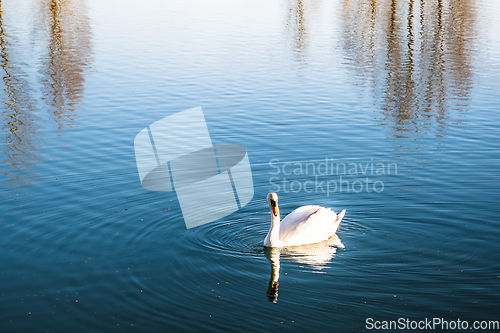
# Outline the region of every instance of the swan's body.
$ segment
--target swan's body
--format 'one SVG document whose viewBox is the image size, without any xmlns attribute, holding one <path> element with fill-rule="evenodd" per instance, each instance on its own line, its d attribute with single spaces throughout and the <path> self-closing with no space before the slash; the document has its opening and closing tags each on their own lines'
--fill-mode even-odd
<svg viewBox="0 0 500 333">
<path fill-rule="evenodd" d="M 296 246 L 321 242 L 327 240 L 335 234 L 345 213 L 345 209 L 338 215 L 330 209 L 315 205 L 302 206 L 293 211 L 280 222 L 280 217 L 277 196 L 275 193 L 270 193 L 267 198 L 271 209 L 272 222 L 271 227 L 264 241 L 264 245 L 268 247 L 277 247 Z"/>
</svg>

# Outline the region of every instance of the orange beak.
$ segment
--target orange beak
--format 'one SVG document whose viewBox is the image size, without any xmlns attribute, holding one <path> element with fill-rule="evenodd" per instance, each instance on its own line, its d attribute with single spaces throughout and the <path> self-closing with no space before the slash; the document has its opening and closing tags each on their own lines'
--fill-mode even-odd
<svg viewBox="0 0 500 333">
<path fill-rule="evenodd" d="M 274 204 L 272 208 L 274 216 L 278 216 L 278 207 L 275 205 Z"/>
</svg>

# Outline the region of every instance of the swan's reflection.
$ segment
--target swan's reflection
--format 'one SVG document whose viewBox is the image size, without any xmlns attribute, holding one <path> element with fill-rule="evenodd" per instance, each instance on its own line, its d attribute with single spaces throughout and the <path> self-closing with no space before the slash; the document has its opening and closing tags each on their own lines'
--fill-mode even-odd
<svg viewBox="0 0 500 333">
<path fill-rule="evenodd" d="M 281 256 L 285 260 L 290 260 L 297 263 L 310 266 L 313 270 L 322 270 L 332 260 L 336 253 L 337 248 L 343 248 L 344 246 L 338 236 L 334 235 L 328 240 L 320 243 L 284 248 L 266 248 L 265 253 L 271 264 L 271 274 L 266 294 L 269 301 L 276 303 L 278 298 L 279 273 Z"/>
<path fill-rule="evenodd" d="M 270 260 L 272 269 L 271 270 L 271 276 L 269 282 L 268 288 L 266 294 L 269 301 L 276 303 L 277 301 L 279 280 L 280 260 L 280 248 L 266 248 L 265 251 L 266 257 Z"/>
</svg>

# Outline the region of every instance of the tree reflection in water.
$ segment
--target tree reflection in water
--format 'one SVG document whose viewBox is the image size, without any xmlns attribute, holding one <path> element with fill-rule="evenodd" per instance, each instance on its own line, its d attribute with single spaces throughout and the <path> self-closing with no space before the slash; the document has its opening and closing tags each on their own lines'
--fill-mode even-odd
<svg viewBox="0 0 500 333">
<path fill-rule="evenodd" d="M 356 74 L 357 79 L 370 88 L 383 113 L 383 118 L 396 137 L 414 137 L 416 133 L 426 134 L 435 131 L 436 136 L 443 136 L 449 124 L 450 111 L 467 112 L 470 91 L 472 87 L 472 65 L 476 30 L 474 0 L 435 0 L 431 1 L 417 0 L 345 0 L 343 4 L 343 45 L 351 68 Z"/>
<path fill-rule="evenodd" d="M 7 168 L 2 168 L 2 173 L 10 179 L 5 185 L 14 187 L 30 184 L 34 181 L 36 175 L 31 171 L 42 158 L 37 152 L 44 143 L 43 135 L 39 130 L 43 121 L 54 120 L 59 130 L 70 127 L 84 90 L 84 73 L 91 63 L 91 31 L 84 3 L 69 0 L 51 1 L 29 2 L 30 10 L 23 8 L 23 13 L 31 13 L 19 20 L 18 8 L 8 8 L 13 12 L 5 12 L 0 1 L 0 36 L 1 62 L 5 94 L 5 103 L 2 111 L 5 135 L 3 152 L 6 158 L 3 163 Z M 30 26 L 31 33 L 23 34 L 22 24 Z M 40 47 L 39 40 L 46 44 Z"/>
</svg>

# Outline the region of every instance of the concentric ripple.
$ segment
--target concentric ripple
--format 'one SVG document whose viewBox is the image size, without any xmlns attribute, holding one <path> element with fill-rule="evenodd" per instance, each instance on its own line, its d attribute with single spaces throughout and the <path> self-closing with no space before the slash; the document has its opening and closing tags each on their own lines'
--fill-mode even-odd
<svg viewBox="0 0 500 333">
<path fill-rule="evenodd" d="M 197 229 L 198 237 L 189 238 L 192 247 L 202 247 L 211 250 L 220 252 L 239 257 L 244 256 L 262 256 L 263 248 L 263 240 L 267 232 L 267 223 L 264 223 L 263 218 L 252 216 L 245 219 L 236 219 L 228 221 L 219 221 L 202 226 Z"/>
</svg>

